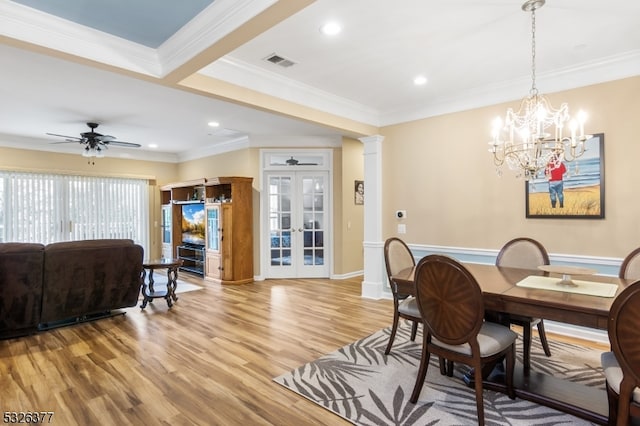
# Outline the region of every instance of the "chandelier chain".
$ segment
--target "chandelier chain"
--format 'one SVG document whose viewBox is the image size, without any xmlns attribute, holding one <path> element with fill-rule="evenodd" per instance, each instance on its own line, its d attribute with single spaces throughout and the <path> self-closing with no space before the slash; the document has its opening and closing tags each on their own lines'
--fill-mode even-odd
<svg viewBox="0 0 640 426">
<path fill-rule="evenodd" d="M 535 36 L 536 30 L 535 7 L 531 11 L 532 45 L 532 69 L 531 67 L 532 75 L 532 85 L 530 93 L 535 96 L 538 92 L 536 85 L 536 41 Z"/>
</svg>

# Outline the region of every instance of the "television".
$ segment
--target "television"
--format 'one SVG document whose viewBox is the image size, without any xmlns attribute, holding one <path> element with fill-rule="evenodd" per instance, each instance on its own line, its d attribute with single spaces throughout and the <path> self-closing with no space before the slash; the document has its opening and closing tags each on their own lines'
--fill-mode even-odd
<svg viewBox="0 0 640 426">
<path fill-rule="evenodd" d="M 182 219 L 181 223 L 182 239 L 183 244 L 198 246 L 204 246 L 205 242 L 205 211 L 204 204 L 200 203 L 182 204 Z"/>
</svg>

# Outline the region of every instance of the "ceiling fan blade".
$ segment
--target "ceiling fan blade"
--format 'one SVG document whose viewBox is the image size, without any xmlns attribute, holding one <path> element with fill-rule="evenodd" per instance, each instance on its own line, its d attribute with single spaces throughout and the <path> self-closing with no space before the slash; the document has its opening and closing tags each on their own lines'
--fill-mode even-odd
<svg viewBox="0 0 640 426">
<path fill-rule="evenodd" d="M 46 135 L 61 137 L 66 138 L 70 140 L 76 141 L 80 141 L 83 139 L 77 137 L 64 135 L 51 133 L 46 133 Z"/>
<path fill-rule="evenodd" d="M 101 142 L 105 145 L 110 145 L 128 147 L 141 147 L 141 145 L 140 144 L 127 142 L 121 141 L 105 141 L 107 140 Z"/>
<path fill-rule="evenodd" d="M 84 143 L 83 140 L 77 140 L 67 139 L 64 141 L 50 142 L 50 144 L 56 144 L 73 143 L 80 143 L 80 144 Z"/>
<path fill-rule="evenodd" d="M 111 135 L 101 135 L 96 138 L 99 139 L 103 141 L 111 141 L 115 139 L 116 139 L 116 137 Z"/>
</svg>

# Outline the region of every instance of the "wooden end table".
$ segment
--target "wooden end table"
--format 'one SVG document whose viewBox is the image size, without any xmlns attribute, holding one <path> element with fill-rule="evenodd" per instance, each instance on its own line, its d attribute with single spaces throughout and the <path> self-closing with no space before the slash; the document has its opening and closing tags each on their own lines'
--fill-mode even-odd
<svg viewBox="0 0 640 426">
<path fill-rule="evenodd" d="M 183 260 L 179 259 L 163 258 L 162 259 L 146 260 L 143 262 L 142 285 L 142 289 L 143 301 L 139 308 L 144 309 L 149 302 L 156 298 L 164 298 L 171 309 L 174 301 L 179 300 L 175 293 L 177 285 L 178 268 L 182 265 Z M 153 275 L 155 269 L 167 269 L 167 284 L 166 289 L 155 289 Z M 147 270 L 148 272 L 148 280 L 147 277 Z"/>
</svg>

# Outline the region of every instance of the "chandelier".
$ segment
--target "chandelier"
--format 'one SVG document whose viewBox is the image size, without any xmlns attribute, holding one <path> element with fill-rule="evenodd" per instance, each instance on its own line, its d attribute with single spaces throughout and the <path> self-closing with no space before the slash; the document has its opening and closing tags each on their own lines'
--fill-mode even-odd
<svg viewBox="0 0 640 426">
<path fill-rule="evenodd" d="M 562 103 L 558 109 L 554 108 L 544 95 L 539 94 L 536 85 L 536 74 L 535 61 L 536 55 L 535 32 L 536 28 L 535 11 L 545 5 L 545 0 L 527 0 L 522 6 L 522 10 L 531 13 L 532 53 L 532 84 L 528 96 L 523 99 L 518 110 L 508 109 L 504 120 L 499 117 L 494 120 L 492 138 L 489 150 L 493 155 L 498 175 L 502 176 L 501 167 L 504 163 L 519 176 L 526 180 L 533 179 L 552 161 L 573 161 L 585 153 L 585 141 L 593 136 L 584 134 L 585 113 L 581 110 L 575 119 L 571 119 L 567 103 Z"/>
</svg>

